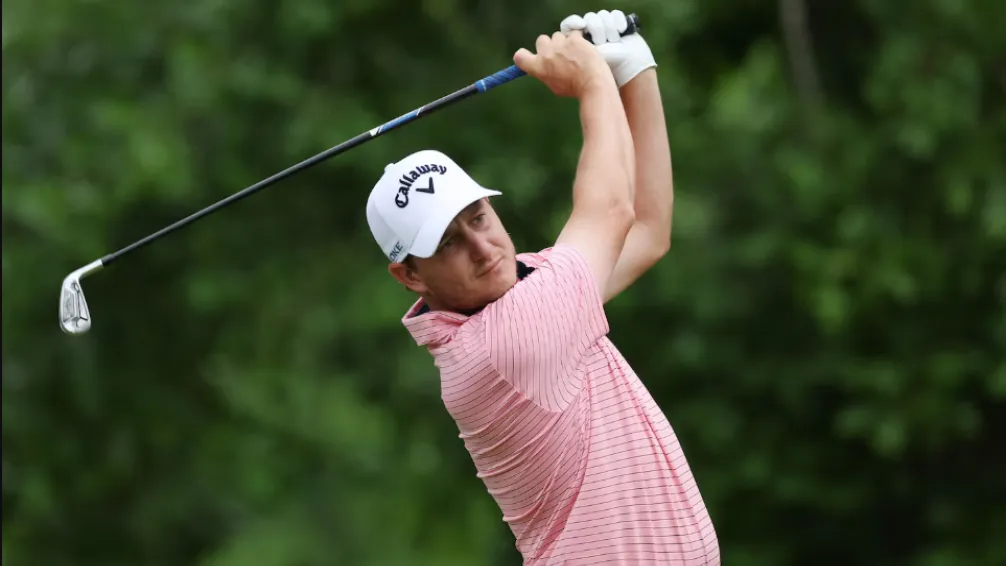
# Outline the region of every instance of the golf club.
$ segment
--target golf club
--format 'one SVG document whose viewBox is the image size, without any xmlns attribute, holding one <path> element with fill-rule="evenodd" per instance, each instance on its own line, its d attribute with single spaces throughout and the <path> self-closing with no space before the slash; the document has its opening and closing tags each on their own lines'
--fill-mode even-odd
<svg viewBox="0 0 1006 566">
<path fill-rule="evenodd" d="M 127 246 L 90 263 L 72 272 L 64 278 L 60 295 L 59 314 L 60 325 L 63 331 L 72 335 L 81 335 L 90 329 L 92 321 L 80 281 L 130 253 L 166 235 L 279 181 L 359 145 L 418 118 L 428 115 L 453 103 L 490 90 L 525 75 L 516 65 L 512 65 L 476 82 L 359 135 L 256 183 Z M 626 16 L 628 25 L 622 36 L 632 34 L 641 29 L 638 15 L 631 14 Z M 590 35 L 584 32 L 584 37 L 590 40 Z"/>
</svg>

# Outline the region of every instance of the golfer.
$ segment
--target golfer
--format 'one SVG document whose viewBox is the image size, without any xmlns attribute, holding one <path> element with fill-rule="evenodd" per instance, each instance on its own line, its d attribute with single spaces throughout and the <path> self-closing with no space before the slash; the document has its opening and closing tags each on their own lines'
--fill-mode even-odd
<svg viewBox="0 0 1006 566">
<path fill-rule="evenodd" d="M 657 262 L 669 249 L 673 198 L 670 155 L 654 58 L 640 35 L 620 37 L 627 20 L 619 10 L 566 17 L 557 33 L 537 38 L 535 54 L 522 48 L 513 55 L 516 64 L 559 96 L 577 99 L 584 141 L 572 191 L 573 211 L 553 246 L 536 253 L 519 254 L 489 200 L 501 192 L 481 186 L 448 156 L 434 150 L 422 150 L 388 166 L 369 197 L 366 214 L 374 237 L 390 262 L 389 273 L 419 297 L 402 320 L 418 344 L 427 348 L 440 371 L 442 396 L 481 478 L 512 531 L 525 565 L 719 565 L 719 547 L 714 527 L 672 427 L 639 378 L 606 335 L 610 331 L 603 306 Z M 590 32 L 594 46 L 582 37 L 582 31 Z"/>
</svg>

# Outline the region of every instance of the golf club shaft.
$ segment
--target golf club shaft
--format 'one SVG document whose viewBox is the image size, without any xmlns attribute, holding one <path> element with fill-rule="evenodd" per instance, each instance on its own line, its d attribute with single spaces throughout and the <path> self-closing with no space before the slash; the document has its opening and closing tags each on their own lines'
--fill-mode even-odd
<svg viewBox="0 0 1006 566">
<path fill-rule="evenodd" d="M 100 259 L 101 266 L 106 266 L 120 258 L 149 244 L 154 241 L 242 199 L 277 182 L 360 145 L 394 129 L 459 101 L 495 88 L 525 75 L 516 65 L 512 65 L 426 105 L 422 106 L 369 131 L 360 134 L 256 183 L 133 243 Z M 627 16 L 628 26 L 623 35 L 635 34 L 640 28 L 638 16 L 631 14 Z"/>
<path fill-rule="evenodd" d="M 525 75 L 517 66 L 512 65 L 431 103 L 416 109 L 275 174 L 123 248 L 94 261 L 68 274 L 63 281 L 60 296 L 59 318 L 62 331 L 72 335 L 79 335 L 87 332 L 91 326 L 91 317 L 80 281 L 120 258 L 149 244 L 154 241 L 277 182 L 414 120 L 476 94 L 485 92 Z M 628 28 L 620 35 L 634 34 L 642 27 L 636 14 L 627 15 Z"/>
<path fill-rule="evenodd" d="M 282 180 L 360 145 L 400 126 L 476 94 L 503 84 L 524 74 L 514 66 L 505 69 L 431 103 L 427 104 L 371 130 L 358 135 L 256 183 L 133 243 L 101 258 L 101 263 L 106 266 L 118 259 L 158 239 L 257 192 Z"/>
</svg>

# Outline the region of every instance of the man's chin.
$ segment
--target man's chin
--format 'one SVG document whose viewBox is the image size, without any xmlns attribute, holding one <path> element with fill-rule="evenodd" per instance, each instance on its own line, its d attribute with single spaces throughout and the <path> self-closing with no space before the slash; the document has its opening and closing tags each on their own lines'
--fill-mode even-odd
<svg viewBox="0 0 1006 566">
<path fill-rule="evenodd" d="M 491 278 L 491 286 L 487 291 L 486 295 L 482 297 L 482 304 L 481 308 L 498 300 L 506 294 L 517 282 L 516 267 L 514 263 L 513 274 L 510 270 L 496 274 L 491 274 L 487 279 Z M 502 269 L 502 266 L 496 269 Z M 504 265 L 508 262 L 504 261 Z"/>
<path fill-rule="evenodd" d="M 518 278 L 517 269 L 517 264 L 515 258 L 505 258 L 500 263 L 493 271 L 492 276 L 494 276 L 499 285 L 504 288 L 504 293 L 517 283 Z"/>
</svg>

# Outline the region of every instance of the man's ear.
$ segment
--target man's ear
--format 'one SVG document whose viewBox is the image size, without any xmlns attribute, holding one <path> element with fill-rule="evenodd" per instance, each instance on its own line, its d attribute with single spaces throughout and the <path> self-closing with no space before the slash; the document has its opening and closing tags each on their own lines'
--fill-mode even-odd
<svg viewBox="0 0 1006 566">
<path fill-rule="evenodd" d="M 398 281 L 410 290 L 418 294 L 422 294 L 426 292 L 427 288 L 417 271 L 409 263 L 391 263 L 388 267 L 389 273 Z"/>
</svg>

